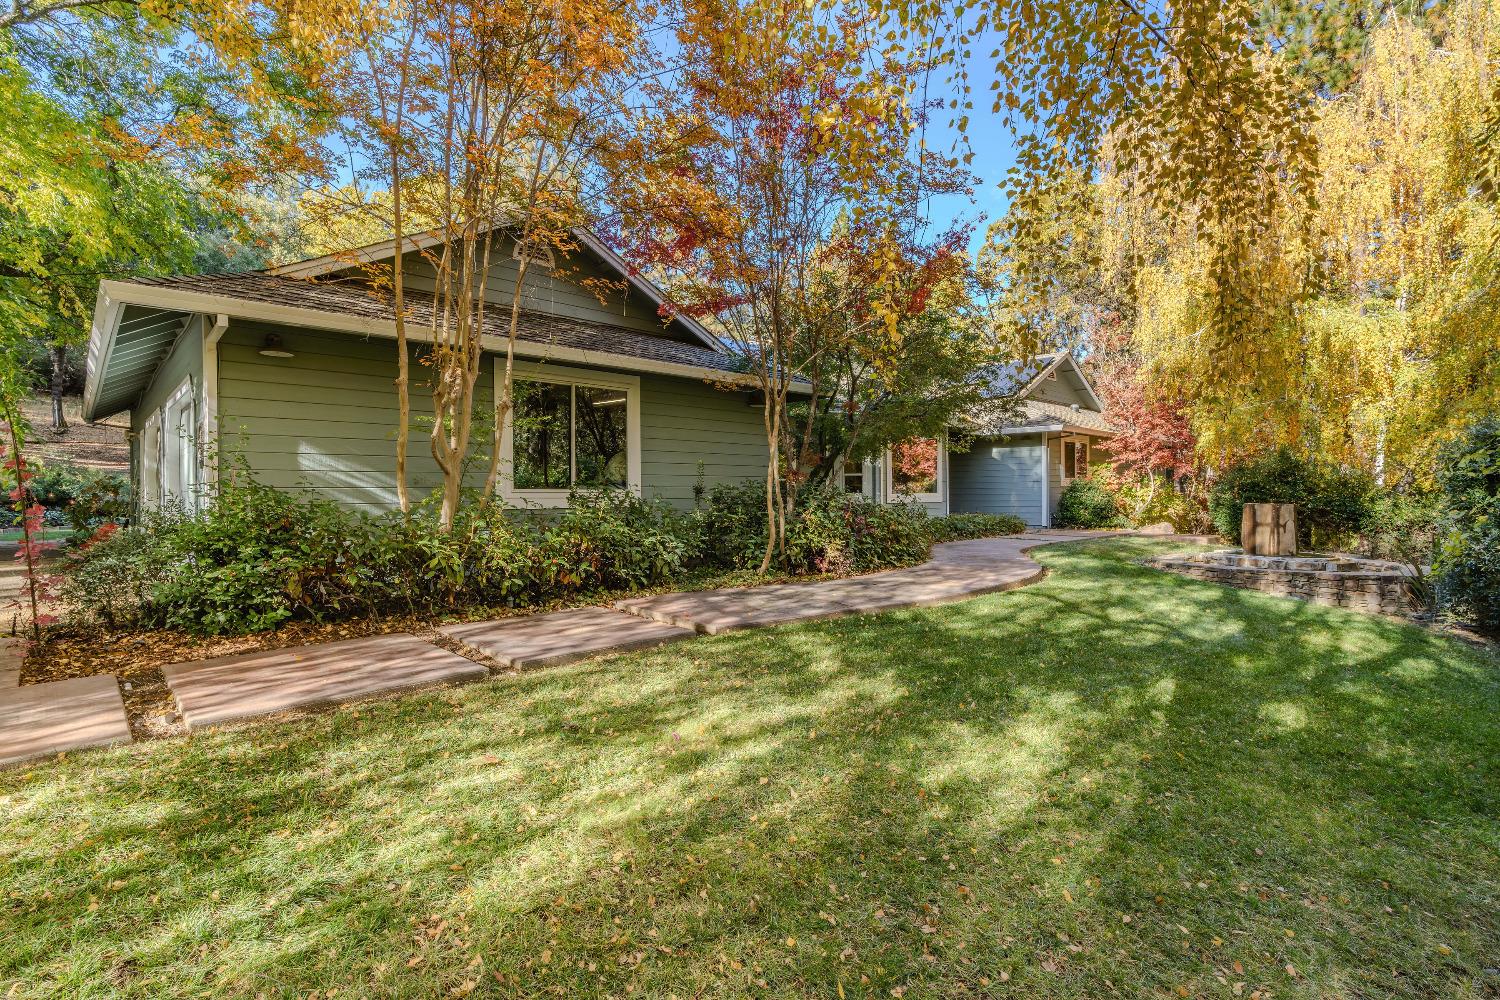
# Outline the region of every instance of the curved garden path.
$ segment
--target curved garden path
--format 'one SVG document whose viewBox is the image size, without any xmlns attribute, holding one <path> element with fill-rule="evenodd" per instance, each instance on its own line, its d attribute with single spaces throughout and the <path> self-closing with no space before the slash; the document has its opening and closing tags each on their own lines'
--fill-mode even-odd
<svg viewBox="0 0 1500 1000">
<path fill-rule="evenodd" d="M 1130 533 L 1039 531 L 1021 535 L 941 543 L 923 565 L 836 580 L 663 594 L 617 601 L 612 607 L 594 607 L 445 626 L 429 637 L 394 634 L 256 652 L 165 666 L 162 671 L 188 729 L 411 687 L 481 679 L 490 674 L 490 664 L 513 670 L 564 663 L 603 653 L 650 647 L 691 637 L 784 623 L 927 606 L 1024 586 L 1041 578 L 1046 571 L 1026 555 L 1029 549 L 1054 543 Z M 0 764 L 83 747 L 130 741 L 129 727 L 114 677 L 108 675 L 0 689 Z"/>
</svg>

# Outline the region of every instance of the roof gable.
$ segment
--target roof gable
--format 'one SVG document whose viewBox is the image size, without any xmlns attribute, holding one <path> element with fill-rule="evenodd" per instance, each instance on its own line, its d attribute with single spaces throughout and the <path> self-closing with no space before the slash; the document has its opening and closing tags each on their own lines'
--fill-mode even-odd
<svg viewBox="0 0 1500 1000">
<path fill-rule="evenodd" d="M 1032 376 L 1018 394 L 1020 398 L 1064 406 L 1090 410 L 1096 413 L 1103 413 L 1104 407 L 1092 386 L 1071 352 L 1063 352 L 1050 356 L 1051 360 Z"/>
<path fill-rule="evenodd" d="M 663 325 L 659 318 L 667 297 L 656 285 L 630 269 L 626 261 L 587 229 L 577 228 L 571 232 L 581 249 L 571 257 L 571 262 L 587 271 L 596 271 L 612 282 L 625 282 L 627 295 L 622 295 L 619 305 L 628 310 L 627 294 L 632 293 L 644 299 L 645 309 L 637 309 L 637 317 L 649 311 L 650 323 L 637 319 L 633 322 L 642 333 L 695 343 L 720 352 L 725 350 L 721 342 L 697 321 L 679 313 Z M 267 269 L 268 274 L 295 278 L 314 279 L 331 276 L 394 257 L 397 243 L 395 238 L 343 252 L 328 254 Z M 535 277 L 528 283 L 525 298 L 556 301 L 561 285 L 563 294 L 582 291 L 589 298 L 597 298 L 597 293 L 565 278 L 556 278 L 549 268 L 543 277 Z M 402 242 L 402 254 L 412 254 L 442 244 L 441 232 L 432 230 L 405 237 Z M 491 270 L 495 272 L 514 270 L 511 251 L 515 243 L 512 236 L 503 251 L 492 257 Z M 420 285 L 422 271 L 431 269 L 423 260 L 416 276 Z M 545 303 L 531 302 L 528 307 L 547 311 Z M 621 315 L 612 321 L 618 325 L 629 325 Z M 589 318 L 581 316 L 568 316 L 573 319 Z"/>
</svg>

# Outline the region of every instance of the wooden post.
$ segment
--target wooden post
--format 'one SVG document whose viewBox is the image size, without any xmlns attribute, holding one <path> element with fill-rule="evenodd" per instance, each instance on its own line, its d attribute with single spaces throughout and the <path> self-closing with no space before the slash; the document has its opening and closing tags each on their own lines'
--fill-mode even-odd
<svg viewBox="0 0 1500 1000">
<path fill-rule="evenodd" d="M 1244 553 L 1254 555 L 1295 555 L 1297 551 L 1297 536 L 1295 504 L 1248 503 L 1243 506 L 1241 529 L 1241 542 Z"/>
</svg>

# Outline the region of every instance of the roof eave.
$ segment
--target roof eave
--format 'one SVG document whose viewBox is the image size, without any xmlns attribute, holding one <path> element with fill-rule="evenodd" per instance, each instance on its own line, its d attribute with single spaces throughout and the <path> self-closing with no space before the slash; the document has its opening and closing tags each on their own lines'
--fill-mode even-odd
<svg viewBox="0 0 1500 1000">
<path fill-rule="evenodd" d="M 118 326 L 119 310 L 126 305 L 143 305 L 187 313 L 222 314 L 234 319 L 244 319 L 390 339 L 396 338 L 395 322 L 165 287 L 113 280 L 101 281 L 100 300 L 113 303 L 111 341 Z M 736 372 L 557 345 L 516 340 L 516 356 L 537 360 L 553 360 L 656 374 L 701 379 L 718 383 L 757 387 L 757 380 L 752 373 Z M 504 353 L 507 338 L 485 335 L 481 345 L 490 352 Z M 97 398 L 99 377 L 91 361 L 88 384 Z M 408 339 L 421 342 L 429 338 L 421 331 L 408 331 Z M 792 391 L 805 394 L 810 388 L 804 383 L 792 383 Z M 95 355 L 91 336 L 90 358 Z"/>
<path fill-rule="evenodd" d="M 103 281 L 100 285 L 93 314 L 86 358 L 86 378 L 81 410 L 82 418 L 87 422 L 98 420 L 97 405 L 102 376 L 113 350 L 121 316 L 125 303 L 109 295 L 109 287 L 113 282 Z"/>
</svg>

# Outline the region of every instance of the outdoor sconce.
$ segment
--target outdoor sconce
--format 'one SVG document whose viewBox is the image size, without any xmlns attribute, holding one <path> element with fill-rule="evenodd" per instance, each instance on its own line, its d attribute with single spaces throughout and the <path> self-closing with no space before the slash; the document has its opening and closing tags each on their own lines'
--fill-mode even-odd
<svg viewBox="0 0 1500 1000">
<path fill-rule="evenodd" d="M 293 358 L 295 354 L 285 348 L 279 335 L 273 333 L 265 336 L 263 344 L 259 351 L 262 356 L 283 359 Z"/>
</svg>

